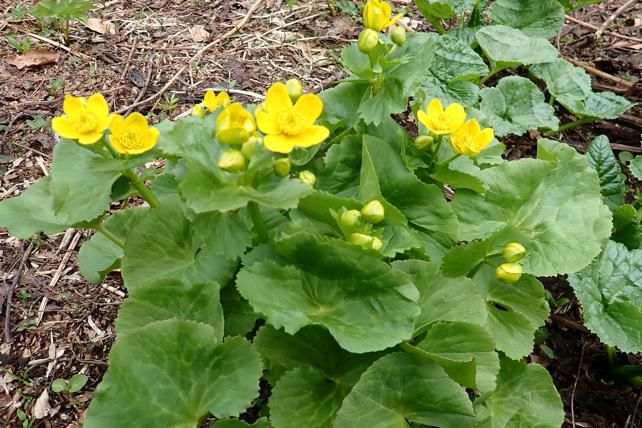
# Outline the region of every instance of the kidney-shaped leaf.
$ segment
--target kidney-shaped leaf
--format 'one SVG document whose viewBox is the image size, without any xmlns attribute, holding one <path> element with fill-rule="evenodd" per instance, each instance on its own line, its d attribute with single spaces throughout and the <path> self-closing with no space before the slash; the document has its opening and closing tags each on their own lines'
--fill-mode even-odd
<svg viewBox="0 0 642 428">
<path fill-rule="evenodd" d="M 502 245 L 512 241 L 520 242 L 527 250 L 527 255 L 522 261 L 525 271 L 541 277 L 574 272 L 587 266 L 598 254 L 611 233 L 611 213 L 601 200 L 599 178 L 586 159 L 569 146 L 547 140 L 539 140 L 538 159 L 524 159 L 499 165 L 481 171 L 489 189 L 484 196 L 471 191 L 461 190 L 456 193 L 453 206 L 460 222 L 462 239 L 466 241 L 489 238 L 496 233 L 504 235 Z"/>
<path fill-rule="evenodd" d="M 527 65 L 552 62 L 558 57 L 557 49 L 549 42 L 545 38 L 530 37 L 517 29 L 503 25 L 485 26 L 477 32 L 475 36 L 486 56 L 489 58 L 494 69 L 500 69 L 522 65 Z"/>
<path fill-rule="evenodd" d="M 563 6 L 556 0 L 542 0 L 535 2 L 516 0 L 498 0 L 493 3 L 488 10 L 489 15 L 494 23 L 500 24 L 512 27 L 520 30 L 527 35 L 533 37 L 550 38 L 556 35 L 563 27 L 565 14 Z"/>
<path fill-rule="evenodd" d="M 210 413 L 218 417 L 236 416 L 247 408 L 258 394 L 258 383 L 262 369 L 260 357 L 250 344 L 241 338 L 232 338 L 218 344 L 214 328 L 201 323 L 182 320 L 171 319 L 153 323 L 118 338 L 111 351 L 108 371 L 98 388 L 88 411 L 85 428 L 119 428 L 125 426 L 145 428 L 167 427 L 180 428 L 196 428 L 203 417 Z"/>
<path fill-rule="evenodd" d="M 348 395 L 338 413 L 335 423 L 335 428 L 353 428 L 357 420 L 360 426 L 374 428 L 406 427 L 409 421 L 431 426 L 444 427 L 458 427 L 471 425 L 473 418 L 472 404 L 464 390 L 447 376 L 444 370 L 437 364 L 417 356 L 404 353 L 392 353 L 381 358 L 371 365 Z"/>
<path fill-rule="evenodd" d="M 585 269 L 570 276 L 569 281 L 579 299 L 582 304 L 585 324 L 605 343 L 610 346 L 614 346 L 625 352 L 642 352 L 642 250 L 629 251 L 624 245 L 613 242 L 609 242 L 600 257 Z"/>
</svg>

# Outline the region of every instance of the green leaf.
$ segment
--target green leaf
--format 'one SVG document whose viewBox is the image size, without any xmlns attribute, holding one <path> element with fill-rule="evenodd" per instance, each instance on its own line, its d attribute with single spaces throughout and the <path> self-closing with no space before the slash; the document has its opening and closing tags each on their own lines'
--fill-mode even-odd
<svg viewBox="0 0 642 428">
<path fill-rule="evenodd" d="M 370 366 L 346 398 L 338 413 L 334 427 L 339 428 L 354 427 L 355 421 L 359 421 L 359 425 L 375 428 L 406 427 L 409 421 L 431 426 L 446 427 L 462 427 L 472 425 L 473 417 L 472 406 L 465 391 L 448 377 L 444 370 L 435 363 L 415 356 L 403 353 L 393 353 L 383 357 Z"/>
<path fill-rule="evenodd" d="M 439 38 L 435 52 L 431 69 L 434 76 L 440 80 L 447 83 L 456 80 L 475 80 L 487 74 L 489 70 L 481 57 L 466 43 L 452 36 L 445 35 Z"/>
<path fill-rule="evenodd" d="M 185 200 L 187 206 L 195 212 L 200 213 L 215 211 L 226 212 L 245 207 L 247 203 L 252 201 L 264 206 L 283 209 L 296 207 L 299 199 L 307 194 L 312 190 L 310 186 L 301 182 L 300 180 L 287 177 L 271 177 L 263 181 L 256 187 L 237 185 L 233 182 L 229 183 L 222 177 L 220 172 L 194 161 L 185 161 L 186 174 L 179 186 L 180 193 Z"/>
<path fill-rule="evenodd" d="M 342 349 L 327 331 L 320 327 L 305 327 L 293 336 L 269 326 L 260 328 L 255 341 L 256 345 L 263 358 L 269 362 L 270 366 L 277 365 L 288 371 L 277 381 L 270 398 L 270 416 L 275 427 L 330 427 L 341 404 L 346 396 L 362 374 L 372 362 L 378 358 L 379 354 L 352 354 Z"/>
<path fill-rule="evenodd" d="M 629 251 L 623 244 L 609 242 L 600 257 L 584 270 L 569 276 L 569 281 L 582 305 L 585 325 L 605 343 L 610 346 L 619 348 L 623 352 L 637 353 L 642 351 L 642 250 Z"/>
<path fill-rule="evenodd" d="M 357 353 L 381 350 L 410 338 L 413 330 L 413 318 L 420 312 L 416 303 L 418 291 L 402 273 L 393 270 L 384 262 L 362 250 L 341 241 L 302 234 L 297 234 L 276 242 L 279 252 L 297 266 L 280 266 L 271 261 L 258 262 L 241 270 L 237 277 L 237 287 L 242 296 L 247 299 L 256 311 L 266 315 L 267 322 L 277 328 L 283 327 L 287 333 L 294 334 L 306 325 L 320 325 L 326 327 L 344 349 Z"/>
<path fill-rule="evenodd" d="M 488 257 L 486 256 L 492 252 L 492 242 L 487 240 L 483 241 L 477 240 L 451 248 L 444 256 L 442 268 L 444 274 L 449 277 L 455 277 L 466 276 Z"/>
<path fill-rule="evenodd" d="M 44 177 L 32 185 L 23 192 L 19 196 L 0 201 L 0 225 L 7 228 L 11 234 L 20 239 L 27 239 L 36 233 L 41 231 L 47 234 L 53 234 L 61 231 L 71 226 L 66 220 L 64 216 L 56 214 L 53 209 L 53 199 L 49 188 L 51 180 L 51 177 Z"/>
<path fill-rule="evenodd" d="M 228 285 L 221 290 L 220 295 L 220 301 L 223 308 L 225 324 L 224 329 L 226 336 L 243 336 L 252 331 L 256 323 L 260 316 L 254 312 L 249 302 L 241 297 L 236 288 L 232 285 Z"/>
<path fill-rule="evenodd" d="M 608 137 L 604 135 L 600 135 L 593 140 L 589 146 L 586 155 L 590 165 L 596 170 L 599 176 L 603 199 L 606 204 L 612 209 L 616 208 L 624 203 L 624 197 L 628 190 L 626 183 L 626 177 L 622 172 L 617 160 L 612 150 Z"/>
<path fill-rule="evenodd" d="M 398 79 L 389 77 L 384 80 L 382 89 L 376 93 L 372 88 L 367 91 L 358 109 L 359 117 L 367 124 L 379 125 L 385 119 L 392 114 L 397 114 L 407 110 L 408 97 L 404 95 L 402 82 Z"/>
<path fill-rule="evenodd" d="M 629 164 L 629 168 L 631 172 L 637 179 L 642 181 L 642 155 L 638 156 L 636 156 Z"/>
<path fill-rule="evenodd" d="M 223 337 L 223 312 L 219 299 L 219 285 L 215 283 L 206 283 L 191 285 L 175 280 L 167 279 L 149 283 L 132 291 L 121 307 L 116 322 L 117 333 L 122 336 L 154 322 L 172 319 L 195 321 L 210 325 L 215 332 L 215 337 L 219 342 Z"/>
<path fill-rule="evenodd" d="M 439 322 L 430 325 L 424 338 L 414 346 L 424 351 L 442 367 L 452 379 L 465 386 L 477 389 L 483 392 L 489 392 L 495 389 L 496 379 L 500 368 L 498 355 L 495 351 L 495 341 L 488 331 L 480 325 L 460 322 Z"/>
<path fill-rule="evenodd" d="M 359 189 L 359 172 L 361 165 L 361 136 L 351 136 L 342 139 L 340 143 L 332 145 L 326 154 L 325 165 L 317 176 L 317 189 L 323 190 L 341 197 L 357 197 Z"/>
<path fill-rule="evenodd" d="M 510 76 L 501 79 L 495 88 L 483 88 L 480 92 L 482 100 L 480 106 L 481 110 L 487 117 L 497 136 L 503 136 L 511 134 L 522 135 L 530 129 L 557 129 L 559 121 L 555 114 L 554 108 L 545 102 L 544 94 L 540 91 L 534 83 L 527 79 L 519 76 Z"/>
<path fill-rule="evenodd" d="M 324 103 L 324 110 L 321 119 L 331 124 L 341 125 L 346 128 L 351 128 L 359 122 L 358 107 L 369 85 L 348 80 L 339 84 L 332 88 L 323 91 L 319 94 Z"/>
<path fill-rule="evenodd" d="M 574 272 L 586 266 L 599 254 L 611 231 L 611 216 L 608 209 L 601 200 L 599 179 L 585 157 L 577 154 L 573 148 L 553 141 L 540 140 L 538 144 L 538 159 L 524 159 L 504 163 L 482 171 L 483 181 L 489 185 L 484 196 L 464 189 L 456 192 L 452 206 L 460 222 L 461 239 L 469 242 L 478 239 L 486 239 L 496 234 L 493 245 L 504 245 L 510 242 L 520 242 L 528 251 L 522 262 L 525 272 L 540 276 L 549 276 Z"/>
<path fill-rule="evenodd" d="M 87 241 L 81 246 L 78 256 L 78 262 L 82 275 L 89 281 L 95 283 L 102 281 L 107 274 L 120 266 L 120 261 L 124 255 L 123 249 L 107 238 L 102 233 L 97 232 Z M 137 207 L 119 211 L 107 219 L 103 225 L 106 229 L 124 241 L 131 230 L 136 227 L 148 211 L 148 208 Z"/>
<path fill-rule="evenodd" d="M 122 265 L 122 272 L 127 288 L 130 290 L 156 280 L 173 278 L 189 284 L 206 283 L 214 281 L 224 285 L 232 278 L 236 262 L 212 252 L 208 247 L 200 248 L 193 236 L 193 227 L 184 215 L 182 205 L 177 199 L 162 201 L 159 207 L 152 209 L 130 234 L 126 242 L 125 255 Z"/>
<path fill-rule="evenodd" d="M 430 20 L 433 18 L 448 19 L 452 18 L 456 15 L 464 13 L 475 4 L 475 0 L 414 0 L 417 7 L 424 17 Z"/>
<path fill-rule="evenodd" d="M 550 376 L 544 367 L 533 363 L 529 364 L 504 358 L 502 358 L 497 388 L 480 407 L 485 406 L 490 411 L 484 426 L 492 428 L 531 427 L 546 428 L 559 428 L 564 423 L 564 410 L 562 402 Z M 481 413 L 476 402 L 476 413 Z"/>
<path fill-rule="evenodd" d="M 585 100 L 569 100 L 563 99 L 559 101 L 572 113 L 581 116 L 590 118 L 615 120 L 634 105 L 623 97 L 610 92 L 604 92 L 594 93 L 592 92 Z"/>
<path fill-rule="evenodd" d="M 161 151 L 170 157 L 175 157 L 188 158 L 197 161 L 203 165 L 216 165 L 221 152 L 220 146 L 216 144 L 214 138 L 216 127 L 216 120 L 206 120 L 196 117 L 189 116 L 176 122 L 162 122 L 159 127 L 161 130 L 158 146 Z"/>
<path fill-rule="evenodd" d="M 460 321 L 481 324 L 485 322 L 486 314 L 485 303 L 477 285 L 469 278 L 464 277 L 452 278 L 447 278 L 443 276 L 437 264 L 419 260 L 395 261 L 393 267 L 409 275 L 420 293 L 419 304 L 422 312 L 415 320 L 415 331 L 437 321 Z"/>
<path fill-rule="evenodd" d="M 197 215 L 192 221 L 196 240 L 213 253 L 224 256 L 228 258 L 234 258 L 239 256 L 245 252 L 246 248 L 251 245 L 251 224 L 248 218 L 237 212 L 231 212 L 223 213 L 214 211 Z"/>
<path fill-rule="evenodd" d="M 419 93 L 419 98 L 422 106 L 427 105 L 434 97 L 446 104 L 459 103 L 466 107 L 477 104 L 479 96 L 479 86 L 474 83 L 467 81 L 462 81 L 456 80 L 449 83 L 444 82 L 433 76 L 429 76 L 423 83 Z"/>
<path fill-rule="evenodd" d="M 518 359 L 528 355 L 532 352 L 534 343 L 534 336 L 537 329 L 543 326 L 549 315 L 549 307 L 545 298 L 544 288 L 538 280 L 529 275 L 523 275 L 519 281 L 514 284 L 507 284 L 495 278 L 495 268 L 488 265 L 483 265 L 474 278 L 474 282 L 480 287 L 486 303 L 487 316 L 485 326 L 492 334 L 495 340 L 497 349 L 503 352 L 512 359 Z"/>
<path fill-rule="evenodd" d="M 73 394 L 81 390 L 86 384 L 89 378 L 89 377 L 83 374 L 79 373 L 72 376 L 69 380 L 67 388 L 68 392 Z"/>
<path fill-rule="evenodd" d="M 451 208 L 446 201 L 442 191 L 437 186 L 423 183 L 411 172 L 407 169 L 398 152 L 385 142 L 375 138 L 365 135 L 363 143 L 363 153 L 364 159 L 369 159 L 374 169 L 381 193 L 386 199 L 406 216 L 410 224 L 425 231 L 440 242 L 446 242 L 457 239 L 458 233 L 458 225 Z"/>
<path fill-rule="evenodd" d="M 541 79 L 545 82 L 549 93 L 556 97 L 557 101 L 564 105 L 586 99 L 592 93 L 591 84 L 591 79 L 584 69 L 575 66 L 562 58 L 558 58 L 553 62 L 542 64 L 538 64 L 531 67 L 530 70 L 537 78 Z"/>
<path fill-rule="evenodd" d="M 177 428 L 196 428 L 203 417 L 210 413 L 219 418 L 236 416 L 247 408 L 258 394 L 258 383 L 262 369 L 259 354 L 242 338 L 231 338 L 222 343 L 217 343 L 215 330 L 210 326 L 196 322 L 171 319 L 152 323 L 119 338 L 111 349 L 108 371 L 98 388 L 88 411 L 85 427 L 92 428 L 139 426 L 142 420 L 149 427 L 169 426 Z"/>
<path fill-rule="evenodd" d="M 498 0 L 492 4 L 488 10 L 488 14 L 494 23 L 505 25 L 518 29 L 528 36 L 548 39 L 556 35 L 563 28 L 565 15 L 564 9 L 557 0 L 543 0 L 535 3 L 516 0 Z"/>
<path fill-rule="evenodd" d="M 486 26 L 476 32 L 475 36 L 484 53 L 489 59 L 493 69 L 501 69 L 523 65 L 527 65 L 554 62 L 558 56 L 557 49 L 544 38 L 530 37 L 519 30 L 505 25 L 494 25 L 492 26 Z"/>
<path fill-rule="evenodd" d="M 51 383 L 51 388 L 53 392 L 58 393 L 65 391 L 67 388 L 67 381 L 63 379 L 56 379 Z"/>
<path fill-rule="evenodd" d="M 399 80 L 403 86 L 403 94 L 407 97 L 414 96 L 417 86 L 429 76 L 433 65 L 432 61 L 437 49 L 438 35 L 434 33 L 418 32 L 409 32 L 406 41 L 403 46 L 397 49 L 393 57 L 402 61 L 400 65 L 392 69 L 386 74 L 386 78 L 393 78 Z"/>
<path fill-rule="evenodd" d="M 616 208 L 613 212 L 613 217 L 614 229 L 611 238 L 613 241 L 622 243 L 630 250 L 642 248 L 642 224 L 637 210 L 631 205 L 626 204 Z"/>
<path fill-rule="evenodd" d="M 481 170 L 470 158 L 463 156 L 452 161 L 446 165 L 438 165 L 435 169 L 431 177 L 456 189 L 461 188 L 474 190 L 479 193 L 484 193 L 486 188 L 481 178 Z"/>
</svg>

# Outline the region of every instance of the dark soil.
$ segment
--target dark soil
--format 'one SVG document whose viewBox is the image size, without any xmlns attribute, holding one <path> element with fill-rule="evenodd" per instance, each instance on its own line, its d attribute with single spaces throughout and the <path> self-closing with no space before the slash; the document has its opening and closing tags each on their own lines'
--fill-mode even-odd
<svg viewBox="0 0 642 428">
<path fill-rule="evenodd" d="M 157 92 L 204 45 L 233 26 L 254 2 L 249 0 L 112 0 L 101 3 L 90 15 L 116 31 L 97 32 L 75 21 L 72 26 L 71 53 L 32 37 L 32 47 L 60 53 L 59 61 L 40 67 L 19 70 L 5 61 L 16 54 L 0 36 L 0 126 L 0 137 L 0 200 L 17 195 L 48 172 L 56 140 L 46 124 L 60 112 L 64 92 L 84 96 L 101 90 L 115 111 Z M 10 307 L 10 341 L 3 334 L 0 349 L 0 426 L 21 427 L 20 412 L 36 427 L 79 427 L 94 389 L 106 369 L 109 349 L 114 339 L 113 322 L 125 291 L 117 271 L 99 285 L 87 283 L 77 270 L 76 254 L 87 233 L 74 230 L 65 233 L 32 240 L 33 248 L 14 291 Z M 324 1 L 300 0 L 295 8 L 288 8 L 285 0 L 266 0 L 240 32 L 207 53 L 181 77 L 164 97 L 137 109 L 157 120 L 187 112 L 209 86 L 222 86 L 242 91 L 232 95 L 244 102 L 256 101 L 252 93 L 262 93 L 275 80 L 299 77 L 310 90 L 318 91 L 342 76 L 337 63 L 340 47 L 357 36 L 359 29 L 352 16 L 342 13 L 331 17 Z M 554 311 L 544 344 L 556 355 L 551 359 L 539 346 L 531 357 L 548 368 L 564 401 L 568 426 L 585 427 L 642 427 L 639 405 L 640 389 L 612 382 L 605 352 L 598 339 L 581 327 L 581 310 L 565 280 L 546 280 L 546 286 L 556 298 L 567 297 L 572 303 Z M 642 43 L 607 34 L 596 41 L 593 29 L 569 22 L 556 42 L 563 56 L 574 59 L 607 73 L 607 77 L 595 77 L 595 90 L 613 90 L 636 102 L 642 101 Z M 569 131 L 561 139 L 582 151 L 595 135 L 607 133 L 616 150 L 640 152 L 641 112 L 639 105 L 617 121 L 596 123 Z M 4 321 L 4 302 L 29 242 L 20 242 L 0 228 L 0 320 Z M 0 0 L 0 33 L 26 37 L 25 32 L 42 34 L 34 19 L 12 15 L 16 9 L 30 7 L 36 0 Z M 638 3 L 612 22 L 610 32 L 641 39 L 642 4 Z M 575 11 L 572 17 L 599 27 L 625 0 L 616 0 Z M 69 395 L 51 393 L 50 384 L 57 378 L 67 379 L 79 372 L 89 376 L 88 384 L 77 394 Z M 509 159 L 532 155 L 538 133 L 506 141 Z M 46 418 L 34 420 L 34 403 L 48 389 L 50 409 Z M 409 8 L 409 27 L 422 30 L 425 25 L 406 0 L 392 1 L 396 8 Z M 640 363 L 636 356 L 618 355 L 622 362 Z M 55 31 L 45 37 L 59 44 L 63 41 Z M 570 115 L 560 112 L 564 122 L 574 120 Z M 200 41 L 198 25 L 208 33 Z"/>
</svg>

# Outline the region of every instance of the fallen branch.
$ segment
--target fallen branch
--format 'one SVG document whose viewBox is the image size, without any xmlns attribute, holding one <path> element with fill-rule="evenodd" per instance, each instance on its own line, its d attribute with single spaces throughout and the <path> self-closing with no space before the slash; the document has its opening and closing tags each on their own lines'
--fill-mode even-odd
<svg viewBox="0 0 642 428">
<path fill-rule="evenodd" d="M 595 33 L 595 37 L 598 38 L 602 35 L 607 28 L 612 24 L 616 17 L 623 13 L 627 9 L 639 0 L 630 0 L 616 10 L 599 28 Z"/>
<path fill-rule="evenodd" d="M 11 304 L 13 292 L 19 282 L 27 260 L 30 255 L 34 245 L 30 243 L 23 255 L 20 261 L 17 271 L 9 288 L 6 301 L 5 316 L 4 329 L 5 343 L 11 343 L 11 331 L 10 333 L 11 325 L 10 318 Z"/>
<path fill-rule="evenodd" d="M 627 88 L 634 86 L 634 83 L 602 71 L 590 65 L 578 60 L 569 57 L 565 57 L 566 60 L 584 69 L 591 74 L 597 77 L 600 77 L 615 82 L 624 86 Z"/>
<path fill-rule="evenodd" d="M 164 94 L 190 66 L 201 58 L 203 54 L 226 39 L 233 35 L 237 32 L 247 23 L 254 12 L 264 0 L 256 0 L 242 19 L 230 30 L 214 40 L 197 52 L 183 67 L 179 69 L 167 83 L 158 91 L 156 93 L 145 99 L 134 103 L 127 107 L 122 108 L 116 112 L 120 114 L 130 111 L 137 107 L 141 106 L 156 100 Z"/>
<path fill-rule="evenodd" d="M 596 31 L 600 29 L 598 26 L 588 23 L 567 15 L 565 18 L 571 22 L 579 25 Z M 604 31 L 603 34 L 639 43 L 642 43 L 642 39 L 617 33 L 616 32 Z"/>
</svg>

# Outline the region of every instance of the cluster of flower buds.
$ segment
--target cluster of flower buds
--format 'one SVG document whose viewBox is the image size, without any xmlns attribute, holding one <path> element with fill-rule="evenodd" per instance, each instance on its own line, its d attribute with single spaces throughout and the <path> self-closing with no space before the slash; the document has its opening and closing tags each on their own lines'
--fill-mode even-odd
<svg viewBox="0 0 642 428">
<path fill-rule="evenodd" d="M 360 246 L 365 249 L 372 249 L 379 252 L 383 247 L 383 241 L 372 233 L 372 226 L 381 222 L 385 219 L 385 210 L 383 204 L 377 200 L 372 200 L 365 204 L 361 210 L 352 209 L 344 211 L 340 216 L 340 222 L 342 227 L 348 236 L 348 240 L 351 244 Z"/>
<path fill-rule="evenodd" d="M 496 272 L 496 277 L 501 280 L 508 283 L 514 283 L 518 281 L 523 273 L 523 267 L 518 261 L 522 259 L 526 254 L 526 249 L 519 243 L 514 242 L 506 245 L 502 252 L 502 256 L 506 262 L 497 267 Z"/>
<path fill-rule="evenodd" d="M 359 35 L 357 46 L 361 52 L 367 54 L 371 52 L 376 48 L 380 41 L 380 32 L 393 25 L 402 17 L 402 13 L 393 17 L 391 7 L 387 2 L 378 0 L 368 0 L 363 10 L 363 21 L 365 28 Z M 390 38 L 396 45 L 401 46 L 405 44 L 407 36 L 405 28 L 401 26 L 397 26 L 390 34 Z"/>
</svg>

